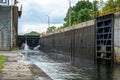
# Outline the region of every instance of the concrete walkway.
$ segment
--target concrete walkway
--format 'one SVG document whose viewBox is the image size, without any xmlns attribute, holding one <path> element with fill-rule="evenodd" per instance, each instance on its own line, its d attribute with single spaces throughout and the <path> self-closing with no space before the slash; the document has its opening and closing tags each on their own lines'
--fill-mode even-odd
<svg viewBox="0 0 120 80">
<path fill-rule="evenodd" d="M 0 80 L 34 80 L 34 76 L 33 75 L 29 69 L 25 64 L 18 62 L 17 61 L 18 55 L 16 51 L 9 51 L 11 52 L 7 51 L 0 51 L 0 55 L 3 55 L 7 57 L 7 59 L 4 65 L 4 68 L 2 69 L 2 73 L 0 73 Z"/>
</svg>

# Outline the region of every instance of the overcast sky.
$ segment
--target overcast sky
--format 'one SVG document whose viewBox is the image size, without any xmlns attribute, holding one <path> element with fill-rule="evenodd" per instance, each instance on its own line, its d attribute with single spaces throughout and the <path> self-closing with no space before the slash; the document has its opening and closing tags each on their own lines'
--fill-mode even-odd
<svg viewBox="0 0 120 80">
<path fill-rule="evenodd" d="M 22 34 L 33 31 L 41 32 L 46 31 L 46 30 L 48 26 L 47 23 L 48 25 L 48 19 L 47 15 L 50 16 L 50 26 L 59 26 L 63 24 L 64 22 L 64 18 L 66 15 L 66 13 L 69 7 L 69 3 L 68 0 L 19 0 L 19 3 L 23 4 L 23 12 L 21 18 L 19 20 L 19 29 L 18 27 L 19 34 Z M 72 2 L 72 6 L 73 5 L 79 0 L 74 0 L 70 2 Z M 19 4 L 18 5 L 19 7 Z"/>
<path fill-rule="evenodd" d="M 66 13 L 69 7 L 69 1 L 67 0 L 18 0 L 19 2 L 19 3 L 23 4 L 23 12 L 21 18 L 19 20 L 19 29 L 18 27 L 19 34 L 22 34 L 33 31 L 36 31 L 42 33 L 40 32 L 46 31 L 46 30 L 48 26 L 47 23 L 48 25 L 48 19 L 47 15 L 50 16 L 50 26 L 59 26 L 63 24 L 64 23 L 64 19 L 66 15 Z M 76 4 L 79 0 L 71 0 L 72 6 Z M 19 4 L 18 5 L 19 7 Z"/>
</svg>

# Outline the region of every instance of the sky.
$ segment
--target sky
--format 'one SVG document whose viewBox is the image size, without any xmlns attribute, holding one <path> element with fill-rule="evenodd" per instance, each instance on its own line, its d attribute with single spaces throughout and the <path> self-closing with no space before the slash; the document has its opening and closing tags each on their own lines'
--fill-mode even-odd
<svg viewBox="0 0 120 80">
<path fill-rule="evenodd" d="M 48 26 L 48 15 L 50 18 L 50 26 L 55 26 L 59 27 L 62 26 L 63 22 L 64 24 L 64 19 L 66 15 L 67 11 L 69 7 L 69 0 L 18 0 L 19 2 L 18 6 L 20 6 L 21 3 L 23 5 L 23 9 L 21 18 L 19 18 L 18 33 L 20 35 L 24 35 L 22 34 L 28 33 L 32 31 L 36 31 L 40 33 L 43 32 L 45 32 L 47 30 Z M 71 2 L 71 6 L 73 6 L 80 0 L 70 0 Z M 91 1 L 93 0 L 89 0 Z"/>
<path fill-rule="evenodd" d="M 48 26 L 48 15 L 50 18 L 50 26 L 55 26 L 59 27 L 60 26 L 64 23 L 64 19 L 66 15 L 67 11 L 69 7 L 69 1 L 67 0 L 19 0 L 19 2 L 18 6 L 20 6 L 21 3 L 23 6 L 23 10 L 21 18 L 19 18 L 18 33 L 19 35 L 23 35 L 24 34 L 32 31 L 36 31 L 40 33 L 43 32 L 45 32 L 47 30 Z M 76 4 L 75 3 L 79 2 L 77 1 L 79 0 L 72 0 L 71 3 L 72 6 Z"/>
</svg>

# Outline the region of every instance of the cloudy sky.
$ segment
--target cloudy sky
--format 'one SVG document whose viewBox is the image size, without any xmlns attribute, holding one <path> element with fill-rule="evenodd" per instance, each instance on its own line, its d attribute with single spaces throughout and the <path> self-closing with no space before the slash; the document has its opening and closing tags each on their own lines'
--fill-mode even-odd
<svg viewBox="0 0 120 80">
<path fill-rule="evenodd" d="M 23 9 L 22 16 L 19 20 L 19 24 L 18 31 L 19 34 L 24 34 L 32 31 L 36 31 L 40 33 L 43 32 L 45 32 L 47 30 L 48 24 L 48 15 L 50 18 L 50 26 L 54 26 L 53 25 L 58 27 L 62 25 L 64 23 L 64 19 L 66 15 L 67 11 L 69 7 L 69 0 L 18 0 L 19 2 L 18 6 L 20 6 L 21 3 L 23 5 Z M 71 2 L 71 4 L 72 6 L 76 4 L 79 0 L 70 0 Z M 94 0 L 90 0 L 91 2 Z M 13 1 L 15 0 L 10 0 Z M 107 0 L 103 0 L 105 1 Z"/>
<path fill-rule="evenodd" d="M 24 4 L 23 5 L 23 11 L 22 16 L 19 20 L 19 26 L 18 31 L 19 29 L 19 34 L 22 34 L 33 31 L 41 32 L 46 31 L 46 30 L 48 26 L 47 23 L 48 25 L 48 15 L 50 18 L 50 26 L 61 26 L 64 22 L 64 18 L 66 15 L 66 13 L 69 7 L 69 1 L 67 0 L 19 0 L 19 3 Z M 79 0 L 71 0 L 72 6 L 76 4 L 75 3 L 79 2 L 77 1 Z M 21 4 L 18 4 L 18 5 L 19 6 Z"/>
</svg>

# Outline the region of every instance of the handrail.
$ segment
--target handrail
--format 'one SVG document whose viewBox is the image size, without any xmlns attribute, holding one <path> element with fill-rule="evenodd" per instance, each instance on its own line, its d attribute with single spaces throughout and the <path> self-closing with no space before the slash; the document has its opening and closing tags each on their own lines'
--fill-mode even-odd
<svg viewBox="0 0 120 80">
<path fill-rule="evenodd" d="M 108 10 L 100 12 L 97 12 L 97 17 L 99 17 L 107 15 L 116 13 L 116 12 L 120 11 L 120 7 L 118 7 Z"/>
</svg>

